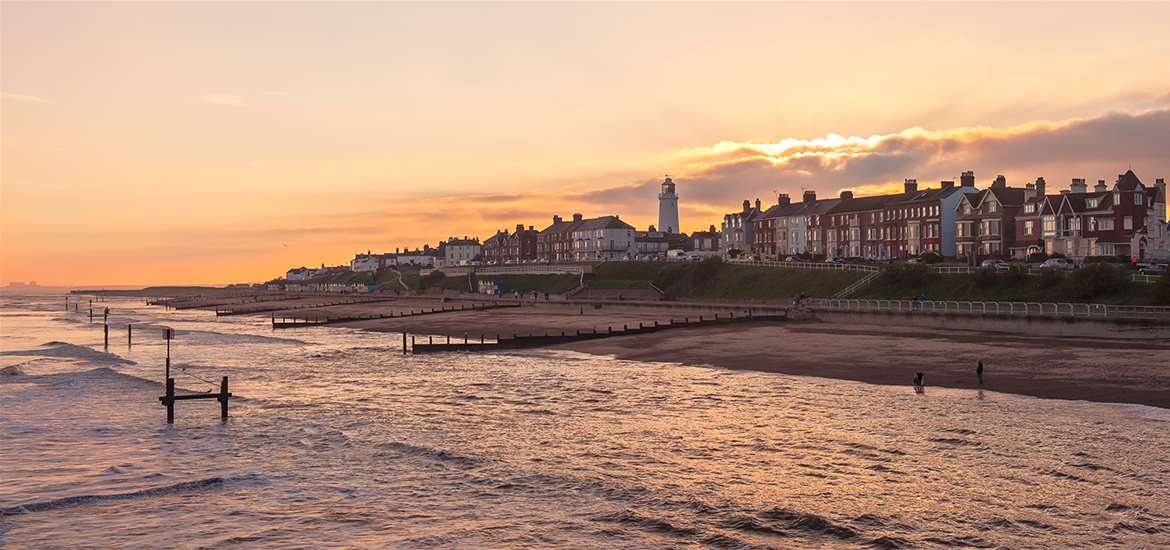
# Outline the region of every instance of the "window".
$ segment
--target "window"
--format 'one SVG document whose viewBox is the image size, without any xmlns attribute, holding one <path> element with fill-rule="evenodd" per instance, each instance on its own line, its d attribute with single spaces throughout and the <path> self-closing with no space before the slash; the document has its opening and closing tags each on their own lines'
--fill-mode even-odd
<svg viewBox="0 0 1170 550">
<path fill-rule="evenodd" d="M 1143 205 L 1143 194 L 1139 191 L 1140 192 L 1135 192 L 1134 197 L 1134 204 L 1137 205 Z"/>
<path fill-rule="evenodd" d="M 1097 208 L 1099 204 L 1099 200 L 1095 198 L 1091 199 L 1087 199 L 1086 204 L 1087 208 Z"/>
<path fill-rule="evenodd" d="M 995 213 L 997 210 L 997 204 L 993 201 L 994 202 L 989 202 L 987 205 L 987 212 L 990 213 Z"/>
<path fill-rule="evenodd" d="M 1125 216 L 1123 219 L 1123 229 L 1128 231 L 1133 229 L 1133 218 L 1130 216 Z"/>
<path fill-rule="evenodd" d="M 967 215 L 971 214 L 971 207 L 969 203 L 964 203 L 962 210 L 963 214 Z"/>
<path fill-rule="evenodd" d="M 1023 233 L 1026 235 L 1030 235 L 1034 234 L 1034 221 L 1030 220 L 1024 221 Z"/>
<path fill-rule="evenodd" d="M 1035 213 L 1036 208 L 1036 204 L 1026 204 L 1024 208 L 1025 213 Z"/>
<path fill-rule="evenodd" d="M 1114 228 L 1114 218 L 1095 218 L 1097 225 L 1097 229 L 1101 231 L 1112 231 Z"/>
<path fill-rule="evenodd" d="M 1056 231 L 1056 221 L 1054 216 L 1044 216 L 1042 221 L 1043 225 L 1043 234 L 1046 236 L 1051 236 L 1055 235 Z"/>
</svg>

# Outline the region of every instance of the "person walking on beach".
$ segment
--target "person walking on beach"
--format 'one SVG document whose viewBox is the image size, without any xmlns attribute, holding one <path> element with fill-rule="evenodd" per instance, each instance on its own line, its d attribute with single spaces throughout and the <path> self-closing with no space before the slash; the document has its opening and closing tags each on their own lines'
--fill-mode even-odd
<svg viewBox="0 0 1170 550">
<path fill-rule="evenodd" d="M 924 389 L 924 372 L 917 372 L 913 382 L 914 387 L 916 392 L 922 393 Z"/>
<path fill-rule="evenodd" d="M 976 373 L 977 379 L 979 387 L 983 385 L 983 375 L 984 367 L 981 360 L 977 362 Z"/>
</svg>

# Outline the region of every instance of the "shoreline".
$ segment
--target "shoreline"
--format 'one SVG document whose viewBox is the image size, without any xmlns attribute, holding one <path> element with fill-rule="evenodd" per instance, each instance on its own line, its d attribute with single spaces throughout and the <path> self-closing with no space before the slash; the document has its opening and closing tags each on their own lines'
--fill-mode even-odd
<svg viewBox="0 0 1170 550">
<path fill-rule="evenodd" d="M 1000 333 L 977 331 L 934 332 L 923 335 L 921 327 L 899 327 L 818 322 L 803 322 L 735 329 L 720 328 L 696 328 L 690 338 L 672 341 L 669 348 L 653 341 L 656 337 L 636 335 L 605 340 L 570 343 L 550 347 L 628 360 L 678 363 L 688 365 L 843 380 L 880 385 L 909 387 L 916 372 L 924 372 L 927 391 L 932 387 L 994 391 L 1040 398 L 1143 405 L 1170 410 L 1170 383 L 1156 358 L 1170 354 L 1170 343 L 1154 345 L 1140 352 L 1147 360 L 1142 364 L 1110 365 L 1104 360 L 1111 354 L 1131 349 L 1135 342 L 1106 338 L 1025 337 L 1005 338 L 994 347 L 980 340 L 1005 336 Z M 750 339 L 796 336 L 808 343 L 823 344 L 832 339 L 835 349 L 793 350 L 759 348 L 736 351 L 727 349 Z M 973 370 L 980 359 L 985 365 L 984 384 L 979 386 Z M 1060 355 L 1043 357 L 1051 350 Z M 917 334 L 903 334 L 909 329 Z"/>
<path fill-rule="evenodd" d="M 986 365 L 984 390 L 1046 398 L 1145 405 L 1170 409 L 1170 382 L 1164 357 L 1170 356 L 1170 340 L 1165 327 L 1130 327 L 1083 321 L 1072 334 L 1068 323 L 1045 325 L 1050 334 L 1025 333 L 1001 321 L 981 319 L 950 319 L 930 322 L 886 316 L 841 318 L 825 315 L 833 320 L 758 322 L 745 325 L 683 328 L 658 333 L 629 335 L 559 344 L 538 349 L 563 349 L 626 360 L 637 360 L 815 377 L 896 386 L 909 386 L 916 372 L 925 372 L 927 387 L 979 389 L 973 371 L 978 360 Z M 690 304 L 705 309 L 680 311 L 676 305 L 607 304 L 595 307 L 549 302 L 504 309 L 455 312 L 415 317 L 376 319 L 330 324 L 335 327 L 390 333 L 476 338 L 597 329 L 729 312 L 713 304 Z M 437 305 L 433 298 L 405 297 L 395 301 L 338 305 L 309 310 L 324 316 L 368 315 Z M 273 306 L 301 304 L 310 296 L 274 300 Z M 305 327 L 279 330 L 323 330 L 328 327 Z M 254 317 L 268 317 L 273 313 L 256 313 Z M 447 305 L 459 305 L 461 301 L 453 298 Z"/>
</svg>

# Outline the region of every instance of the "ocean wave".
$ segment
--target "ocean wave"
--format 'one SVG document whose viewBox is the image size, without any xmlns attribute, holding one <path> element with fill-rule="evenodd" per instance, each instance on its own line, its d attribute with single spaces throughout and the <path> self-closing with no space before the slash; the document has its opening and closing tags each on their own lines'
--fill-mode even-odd
<svg viewBox="0 0 1170 550">
<path fill-rule="evenodd" d="M 95 350 L 88 347 L 57 341 L 50 341 L 36 348 L 28 350 L 0 351 L 0 356 L 26 356 L 49 357 L 80 359 L 88 362 L 112 364 L 136 364 L 135 362 L 110 353 Z"/>
<path fill-rule="evenodd" d="M 54 510 L 100 502 L 126 500 L 173 494 L 177 493 L 197 491 L 220 487 L 229 481 L 249 479 L 249 477 L 232 478 L 213 477 L 203 479 L 183 482 L 131 492 L 100 495 L 81 495 L 19 505 L 0 510 L 0 516 L 22 514 Z"/>
<path fill-rule="evenodd" d="M 853 539 L 859 535 L 858 531 L 846 526 L 836 524 L 824 517 L 811 513 L 799 512 L 777 507 L 759 514 L 760 516 L 768 520 L 788 522 L 787 530 L 829 535 L 841 539 Z"/>
<path fill-rule="evenodd" d="M 411 444 L 403 442 L 392 441 L 378 444 L 377 447 L 381 449 L 407 455 L 415 456 L 432 459 L 442 462 L 458 464 L 467 467 L 478 465 L 481 461 L 474 457 L 459 454 L 449 451 Z"/>
<path fill-rule="evenodd" d="M 663 518 L 653 516 L 640 513 L 632 509 L 624 509 L 616 512 L 601 514 L 593 517 L 594 521 L 625 524 L 633 524 L 646 529 L 682 538 L 691 538 L 701 534 L 700 530 L 692 527 L 677 525 Z"/>
</svg>

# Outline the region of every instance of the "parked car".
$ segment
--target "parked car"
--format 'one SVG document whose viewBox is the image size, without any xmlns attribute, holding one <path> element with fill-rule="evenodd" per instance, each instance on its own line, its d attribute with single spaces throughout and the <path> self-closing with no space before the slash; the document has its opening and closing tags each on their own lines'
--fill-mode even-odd
<svg viewBox="0 0 1170 550">
<path fill-rule="evenodd" d="M 993 269 L 997 271 L 1005 271 L 1009 270 L 1011 266 L 1006 262 L 1002 260 L 988 259 L 984 260 L 980 263 L 980 268 L 986 268 Z"/>
<path fill-rule="evenodd" d="M 1162 275 L 1167 273 L 1167 266 L 1158 264 L 1153 264 L 1140 268 L 1139 273 L 1143 275 Z"/>
<path fill-rule="evenodd" d="M 1041 268 L 1066 269 L 1073 269 L 1075 264 L 1064 258 L 1050 258 L 1041 264 Z"/>
<path fill-rule="evenodd" d="M 922 262 L 923 261 L 919 258 L 911 258 L 906 261 L 907 264 L 921 264 Z"/>
<path fill-rule="evenodd" d="M 792 255 L 785 257 L 785 262 L 795 262 L 799 260 L 794 256 L 790 256 Z"/>
</svg>

